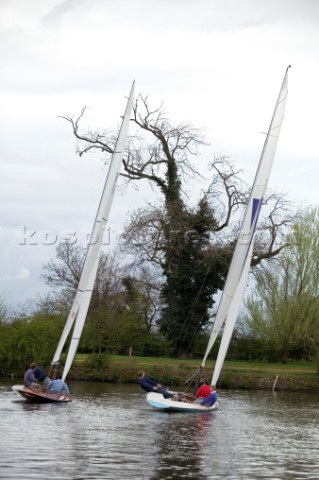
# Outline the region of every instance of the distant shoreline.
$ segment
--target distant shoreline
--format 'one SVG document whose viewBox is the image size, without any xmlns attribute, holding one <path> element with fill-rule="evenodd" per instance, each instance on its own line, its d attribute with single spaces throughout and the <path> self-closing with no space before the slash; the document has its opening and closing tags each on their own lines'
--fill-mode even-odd
<svg viewBox="0 0 319 480">
<path fill-rule="evenodd" d="M 292 362 L 285 364 L 274 364 L 252 361 L 226 361 L 216 388 L 227 389 L 268 390 L 287 391 L 319 392 L 319 376 L 316 370 L 316 365 L 309 362 Z M 185 386 L 185 380 L 193 374 L 199 366 L 200 361 L 192 359 L 180 359 L 140 357 L 110 356 L 108 361 L 104 368 L 98 369 L 93 366 L 87 367 L 87 362 L 79 355 L 68 377 L 72 380 L 91 380 L 118 383 L 136 383 L 138 370 L 144 369 L 146 374 L 167 386 L 181 387 Z M 212 373 L 214 362 L 208 361 L 205 370 L 206 381 L 210 383 L 210 377 Z"/>
<path fill-rule="evenodd" d="M 66 381 L 92 381 L 112 383 L 137 383 L 137 372 L 141 369 L 145 370 L 146 374 L 166 386 L 181 389 L 190 388 L 184 381 L 193 375 L 193 386 L 196 378 L 196 372 L 199 368 L 200 360 L 192 359 L 180 359 L 110 355 L 99 356 L 87 354 L 78 354 L 68 376 Z M 316 364 L 309 362 L 295 362 L 291 361 L 286 364 L 281 364 L 252 361 L 226 361 L 217 385 L 217 389 L 236 389 L 274 391 L 310 392 L 319 393 L 319 377 Z M 205 368 L 205 380 L 210 383 L 214 362 L 209 359 Z M 24 372 L 16 372 L 9 375 L 13 383 L 17 383 L 17 379 L 21 380 Z"/>
</svg>

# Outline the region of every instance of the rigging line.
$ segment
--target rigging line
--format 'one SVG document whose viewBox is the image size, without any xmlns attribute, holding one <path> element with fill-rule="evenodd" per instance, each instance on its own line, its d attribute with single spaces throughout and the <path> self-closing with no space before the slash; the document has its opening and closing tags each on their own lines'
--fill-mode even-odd
<svg viewBox="0 0 319 480">
<path fill-rule="evenodd" d="M 193 378 L 200 375 L 198 374 L 201 374 L 202 370 L 200 367 L 197 367 L 194 372 L 190 375 L 186 377 L 183 378 L 185 378 L 184 382 L 186 383 L 190 383 Z"/>
<path fill-rule="evenodd" d="M 177 340 L 183 341 L 184 340 L 188 330 L 190 326 L 190 321 L 194 314 L 195 308 L 195 306 L 198 301 L 199 296 L 203 288 L 206 281 L 207 277 L 210 272 L 211 268 L 208 268 L 205 276 L 202 282 L 192 303 L 192 306 L 188 315 L 185 321 L 178 337 L 177 336 Z M 199 330 L 197 332 L 193 334 L 193 338 L 197 335 Z M 181 347 L 180 346 L 178 353 L 180 353 L 181 349 Z"/>
<path fill-rule="evenodd" d="M 185 385 L 192 382 L 190 381 L 192 381 L 194 377 L 197 377 L 198 379 L 205 376 L 204 373 L 204 369 L 202 366 L 198 366 L 192 374 L 183 378 L 183 382 Z M 195 334 L 194 332 L 194 334 L 192 338 L 195 338 L 198 334 L 200 331 L 200 326 Z M 186 389 L 187 391 L 187 388 Z"/>
<path fill-rule="evenodd" d="M 200 332 L 202 328 L 202 325 L 198 325 L 198 327 L 196 331 L 194 331 L 193 336 L 192 334 L 191 340 L 193 340 L 197 337 Z M 204 314 L 203 314 L 200 319 L 201 320 L 206 315 Z M 188 347 L 186 354 L 189 351 L 190 347 Z"/>
<path fill-rule="evenodd" d="M 203 280 L 201 284 L 193 301 L 191 310 L 187 317 L 186 321 L 183 326 L 178 337 L 177 336 L 177 340 L 184 340 L 188 330 L 191 317 L 193 316 L 195 308 L 195 306 L 198 300 L 198 298 L 203 288 L 206 281 L 207 277 L 210 272 L 211 268 L 208 268 Z M 202 367 L 198 367 L 193 375 L 194 377 L 200 369 Z M 193 338 L 197 335 L 200 330 L 200 327 L 195 334 L 194 332 L 192 339 Z M 178 350 L 177 354 L 180 354 L 181 350 L 181 345 Z M 169 386 L 171 383 L 170 381 L 167 385 Z M 183 335 L 182 339 L 181 335 Z M 171 357 L 172 359 L 172 355 L 171 353 Z M 187 383 L 187 381 L 184 382 Z"/>
</svg>

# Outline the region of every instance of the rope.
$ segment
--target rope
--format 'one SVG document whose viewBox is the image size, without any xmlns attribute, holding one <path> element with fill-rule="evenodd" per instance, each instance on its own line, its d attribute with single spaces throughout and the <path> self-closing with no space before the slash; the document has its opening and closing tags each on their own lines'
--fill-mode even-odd
<svg viewBox="0 0 319 480">
<path fill-rule="evenodd" d="M 184 324 L 184 325 L 177 339 L 181 341 L 183 341 L 184 340 L 190 325 L 190 321 L 194 314 L 195 306 L 198 301 L 199 296 L 202 290 L 208 275 L 210 271 L 210 268 L 208 268 L 205 276 L 201 284 L 200 288 L 199 288 L 195 297 L 192 303 L 192 306 Z M 198 331 L 194 333 L 192 339 L 197 335 L 200 329 L 200 326 L 198 330 Z M 178 352 L 179 354 L 181 350 L 181 347 Z"/>
</svg>

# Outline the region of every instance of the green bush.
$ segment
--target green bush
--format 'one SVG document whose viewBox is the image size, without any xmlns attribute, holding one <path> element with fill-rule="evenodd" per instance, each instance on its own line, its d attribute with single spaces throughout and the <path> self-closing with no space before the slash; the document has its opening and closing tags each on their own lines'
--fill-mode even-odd
<svg viewBox="0 0 319 480">
<path fill-rule="evenodd" d="M 111 360 L 110 354 L 109 354 L 105 352 L 101 353 L 93 353 L 88 356 L 85 360 L 84 362 L 84 366 L 96 372 L 101 373 L 105 371 L 109 366 L 110 364 L 110 358 Z"/>
</svg>

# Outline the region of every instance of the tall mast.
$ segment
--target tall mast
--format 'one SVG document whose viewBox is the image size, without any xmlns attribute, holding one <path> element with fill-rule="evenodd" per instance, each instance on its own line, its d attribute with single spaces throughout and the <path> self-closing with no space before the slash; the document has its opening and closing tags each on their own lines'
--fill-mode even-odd
<svg viewBox="0 0 319 480">
<path fill-rule="evenodd" d="M 63 373 L 63 380 L 65 379 L 71 367 L 78 345 L 91 299 L 97 272 L 98 265 L 104 234 L 115 192 L 122 161 L 129 125 L 134 95 L 134 82 L 133 82 L 120 129 L 115 148 L 108 171 L 95 221 L 93 227 L 80 280 L 74 300 L 65 326 L 53 359 L 52 364 L 58 364 L 63 347 L 74 323 L 74 328 L 66 361 Z"/>
<path fill-rule="evenodd" d="M 225 284 L 223 293 L 208 344 L 202 363 L 202 367 L 204 367 L 207 357 L 227 317 L 237 289 L 243 294 L 244 287 L 238 285 L 242 283 L 246 284 L 253 246 L 255 230 L 268 182 L 275 154 L 280 132 L 281 126 L 283 122 L 286 102 L 288 91 L 288 72 L 289 66 L 286 70 L 282 84 L 279 93 L 270 125 L 264 144 L 250 196 L 233 256 Z M 228 340 L 223 342 L 223 350 L 219 353 L 218 368 L 218 375 L 213 376 L 215 382 L 217 381 L 221 367 L 225 357 L 232 332 L 227 329 Z M 236 316 L 232 323 L 235 323 L 240 304 L 240 300 L 235 298 L 236 306 L 231 312 L 231 317 Z"/>
</svg>

